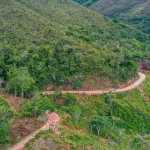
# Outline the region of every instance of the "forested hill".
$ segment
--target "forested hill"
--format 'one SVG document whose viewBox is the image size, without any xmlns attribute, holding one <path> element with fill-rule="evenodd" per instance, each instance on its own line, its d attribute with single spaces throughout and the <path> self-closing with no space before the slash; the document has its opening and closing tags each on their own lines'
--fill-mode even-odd
<svg viewBox="0 0 150 150">
<path fill-rule="evenodd" d="M 106 19 L 101 15 L 77 4 L 71 0 L 5 0 L 1 0 L 0 3 L 0 77 L 1 85 L 6 87 L 9 91 L 18 95 L 25 93 L 28 94 L 36 87 L 43 87 L 49 83 L 58 84 L 62 84 L 66 82 L 70 82 L 72 83 L 79 80 L 83 80 L 88 73 L 94 76 L 104 76 L 109 79 L 117 81 L 124 81 L 135 75 L 137 66 L 135 60 L 136 59 L 142 57 L 143 53 L 145 50 L 145 43 L 147 36 L 141 32 L 127 25 Z"/>
<path fill-rule="evenodd" d="M 146 33 L 149 33 L 150 35 L 150 0 L 91 0 L 73 0 L 88 7 L 90 7 L 98 12 L 99 12 L 107 16 L 118 18 L 125 22 L 130 24 L 133 25 L 139 29 L 140 29 Z"/>
</svg>

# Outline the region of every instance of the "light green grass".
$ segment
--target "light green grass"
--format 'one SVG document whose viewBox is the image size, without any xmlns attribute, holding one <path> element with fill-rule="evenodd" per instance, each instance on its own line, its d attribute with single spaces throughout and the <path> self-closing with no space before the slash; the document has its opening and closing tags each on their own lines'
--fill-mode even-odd
<svg viewBox="0 0 150 150">
<path fill-rule="evenodd" d="M 34 145 L 36 146 L 37 145 L 39 140 L 50 140 L 55 141 L 59 148 L 57 149 L 66 148 L 69 144 L 69 147 L 73 150 L 79 150 L 83 149 L 86 150 L 88 147 L 89 145 L 92 149 L 99 150 L 107 150 L 109 149 L 104 142 L 103 142 L 97 137 L 91 134 L 85 133 L 76 133 L 78 132 L 71 130 L 73 131 L 68 130 L 64 128 L 61 128 L 61 134 L 62 135 L 58 136 L 51 131 L 43 131 L 39 133 L 36 137 L 27 144 L 26 145 L 25 150 L 36 150 L 36 147 L 35 149 Z M 40 144 L 38 148 L 43 149 L 41 148 L 45 149 Z"/>
</svg>

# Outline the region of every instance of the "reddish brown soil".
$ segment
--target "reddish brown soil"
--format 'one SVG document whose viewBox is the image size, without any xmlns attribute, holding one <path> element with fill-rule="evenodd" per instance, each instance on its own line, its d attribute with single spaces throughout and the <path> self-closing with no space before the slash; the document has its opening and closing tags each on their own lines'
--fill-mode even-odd
<svg viewBox="0 0 150 150">
<path fill-rule="evenodd" d="M 64 84 L 59 86 L 55 86 L 51 84 L 47 85 L 46 90 L 51 90 L 58 89 L 63 90 L 61 89 L 68 90 L 72 90 L 72 87 L 71 83 L 66 83 Z"/>
<path fill-rule="evenodd" d="M 99 137 L 100 140 L 106 144 L 106 145 L 111 146 L 111 145 L 106 139 L 100 138 Z"/>
<path fill-rule="evenodd" d="M 20 110 L 20 105 L 23 100 L 24 99 L 20 97 L 16 97 L 12 95 L 6 94 L 0 94 L 0 96 L 6 99 L 11 107 L 17 110 Z"/>
<path fill-rule="evenodd" d="M 87 81 L 85 81 L 82 87 L 77 90 L 81 90 L 79 91 L 84 90 L 89 90 L 93 91 L 98 90 L 107 90 L 111 87 L 113 87 L 113 83 L 112 85 L 111 81 L 107 80 L 103 80 L 99 78 L 95 77 L 95 78 L 90 77 L 92 78 L 87 79 Z M 68 91 L 73 90 L 72 85 L 71 83 L 66 83 L 64 84 L 59 86 L 55 86 L 51 84 L 47 85 L 46 90 L 47 91 L 49 91 L 57 89 L 66 91 L 68 90 L 70 90 Z M 137 77 L 132 80 L 130 80 L 123 84 L 119 84 L 118 87 L 119 88 L 123 88 L 131 84 L 137 80 L 139 78 Z"/>
<path fill-rule="evenodd" d="M 147 70 L 141 69 L 142 72 L 150 74 L 150 70 Z"/>
<path fill-rule="evenodd" d="M 136 88 L 142 84 L 145 79 L 146 81 L 146 76 L 142 73 L 139 72 L 138 74 L 139 78 L 133 83 L 123 88 L 118 88 L 113 91 L 110 91 L 114 93 L 123 92 L 129 91 Z M 108 93 L 110 92 L 109 88 L 108 90 L 100 90 L 88 91 L 84 90 L 72 91 L 62 91 L 62 94 L 66 94 L 68 92 L 72 94 L 80 94 L 95 95 L 99 95 L 103 94 Z M 43 91 L 42 94 L 45 95 L 51 95 L 55 92 L 53 91 Z"/>
<path fill-rule="evenodd" d="M 43 126 L 39 129 L 30 135 L 26 137 L 26 138 L 22 140 L 18 143 L 12 148 L 10 149 L 13 150 L 23 150 L 26 143 L 28 142 L 36 136 L 34 135 L 36 135 L 41 131 L 50 129 L 54 130 L 56 134 L 59 134 L 58 127 L 58 123 L 59 125 L 60 118 L 58 114 L 54 112 L 50 114 L 49 115 L 49 111 L 46 112 L 48 120 L 47 121 L 44 126 Z"/>
<path fill-rule="evenodd" d="M 109 81 L 104 81 L 106 82 L 99 80 L 101 79 L 95 79 L 97 78 L 93 79 L 92 79 L 94 83 L 91 83 L 91 81 L 86 81 L 81 88 L 77 89 L 80 90 L 94 90 L 103 89 L 107 89 L 111 86 L 111 82 Z M 57 89 L 62 90 L 73 90 L 72 85 L 71 83 L 65 83 L 65 84 L 58 86 L 54 86 L 50 84 L 47 86 L 46 90 L 54 90 L 56 89 L 59 90 Z"/>
<path fill-rule="evenodd" d="M 65 101 L 66 100 L 62 98 L 60 99 L 61 98 L 55 100 L 55 104 L 58 106 L 60 106 L 64 105 Z"/>
<path fill-rule="evenodd" d="M 16 142 L 26 136 L 33 132 L 41 127 L 42 123 L 43 122 L 36 120 L 38 119 L 30 118 L 22 118 L 16 121 L 15 119 L 11 124 L 12 124 L 11 126 L 11 130 L 10 137 L 13 141 L 11 142 Z"/>
</svg>

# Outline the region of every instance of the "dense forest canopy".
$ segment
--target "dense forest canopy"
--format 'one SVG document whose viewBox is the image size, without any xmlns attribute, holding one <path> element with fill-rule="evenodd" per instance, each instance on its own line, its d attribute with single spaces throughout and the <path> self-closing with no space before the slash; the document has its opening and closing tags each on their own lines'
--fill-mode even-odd
<svg viewBox="0 0 150 150">
<path fill-rule="evenodd" d="M 109 79 L 122 82 L 125 81 L 131 77 L 135 76 L 137 69 L 137 65 L 136 60 L 142 57 L 147 48 L 146 43 L 148 36 L 128 25 L 121 23 L 112 21 L 95 12 L 81 6 L 69 0 L 61 1 L 63 0 L 2 0 L 0 3 L 0 77 L 2 82 L 2 86 L 6 86 L 9 92 L 24 96 L 28 93 L 32 94 L 32 89 L 42 88 L 49 83 L 56 84 L 63 84 L 66 82 L 72 83 L 78 80 L 83 80 L 87 75 L 98 76 L 104 76 Z M 19 84 L 25 82 L 30 84 Z"/>
</svg>

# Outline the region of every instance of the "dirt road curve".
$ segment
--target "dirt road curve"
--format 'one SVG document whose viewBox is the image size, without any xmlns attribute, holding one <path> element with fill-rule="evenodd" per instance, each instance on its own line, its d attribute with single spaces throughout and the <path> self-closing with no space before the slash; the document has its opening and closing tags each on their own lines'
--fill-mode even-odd
<svg viewBox="0 0 150 150">
<path fill-rule="evenodd" d="M 116 91 L 111 91 L 115 93 L 121 92 L 124 92 L 129 91 L 136 88 L 143 83 L 143 82 L 146 78 L 146 76 L 142 73 L 138 72 L 139 79 L 132 84 L 124 88 L 118 89 L 114 90 Z M 98 90 L 96 91 L 62 91 L 62 94 L 66 94 L 68 92 L 74 94 L 80 94 L 95 95 L 99 95 L 110 92 L 110 90 Z M 55 92 L 53 91 L 43 91 L 42 94 L 45 95 L 51 95 Z"/>
<path fill-rule="evenodd" d="M 22 140 L 18 143 L 12 148 L 8 149 L 11 150 L 23 150 L 26 143 L 35 137 L 35 135 L 39 133 L 41 131 L 47 130 L 49 129 L 53 129 L 56 133 L 58 129 L 58 124 L 60 120 L 60 118 L 58 114 L 54 112 L 50 114 L 49 115 L 49 111 L 46 112 L 48 120 L 47 121 L 44 126 L 43 126 L 39 129 L 30 135 L 26 137 L 26 138 Z"/>
</svg>

